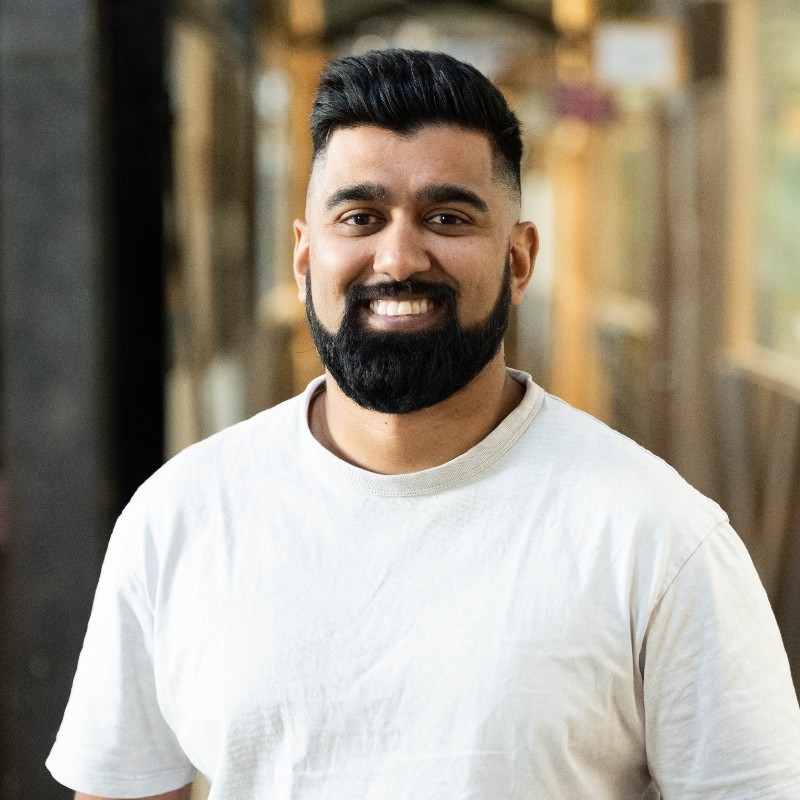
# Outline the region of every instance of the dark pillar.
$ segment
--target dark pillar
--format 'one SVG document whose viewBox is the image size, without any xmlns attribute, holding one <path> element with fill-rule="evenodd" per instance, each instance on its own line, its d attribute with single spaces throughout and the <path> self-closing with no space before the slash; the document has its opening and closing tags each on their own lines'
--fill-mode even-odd
<svg viewBox="0 0 800 800">
<path fill-rule="evenodd" d="M 169 101 L 164 82 L 165 14 L 168 3 L 163 0 L 105 0 L 100 5 L 100 27 L 103 46 L 102 69 L 107 98 L 109 214 L 111 259 L 110 298 L 113 313 L 109 320 L 111 375 L 111 440 L 116 480 L 113 507 L 116 516 L 140 484 L 162 464 L 164 448 L 164 407 L 163 192 L 168 168 L 169 136 Z"/>
<path fill-rule="evenodd" d="M 4 0 L 0 6 L 0 232 L 3 460 L 9 488 L 10 510 L 2 590 L 2 726 L 0 795 L 4 800 L 66 798 L 72 794 L 52 781 L 43 765 L 63 712 L 88 615 L 107 526 L 103 489 L 107 474 L 103 458 L 104 341 L 101 266 L 98 115 L 95 54 L 97 49 L 92 0 Z"/>
<path fill-rule="evenodd" d="M 161 0 L 1 0 L 0 5 L 0 295 L 2 388 L 0 465 L 5 471 L 10 509 L 4 533 L 4 485 L 0 487 L 0 799 L 55 800 L 73 796 L 50 778 L 44 766 L 66 703 L 91 604 L 101 559 L 114 517 L 139 483 L 161 464 L 163 449 L 162 191 L 168 134 L 168 113 L 162 73 L 165 5 Z"/>
</svg>

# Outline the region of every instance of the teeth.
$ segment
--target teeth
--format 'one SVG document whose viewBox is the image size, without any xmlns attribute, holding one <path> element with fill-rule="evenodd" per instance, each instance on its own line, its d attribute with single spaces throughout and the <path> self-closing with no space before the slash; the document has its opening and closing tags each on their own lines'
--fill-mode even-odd
<svg viewBox="0 0 800 800">
<path fill-rule="evenodd" d="M 401 301 L 389 300 L 374 300 L 370 302 L 370 310 L 377 315 L 386 316 L 417 315 L 429 312 L 433 307 L 433 302 L 427 299 L 422 299 L 418 300 L 405 300 Z"/>
</svg>

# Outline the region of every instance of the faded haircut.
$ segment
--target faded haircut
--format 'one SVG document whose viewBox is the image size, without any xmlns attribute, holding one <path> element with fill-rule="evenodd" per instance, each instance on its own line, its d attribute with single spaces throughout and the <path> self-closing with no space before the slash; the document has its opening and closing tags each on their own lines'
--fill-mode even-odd
<svg viewBox="0 0 800 800">
<path fill-rule="evenodd" d="M 496 86 L 474 67 L 443 53 L 400 49 L 387 49 L 344 58 L 330 63 L 322 75 L 310 118 L 314 160 L 324 153 L 332 133 L 339 128 L 373 125 L 401 135 L 412 135 L 427 125 L 453 125 L 484 133 L 490 141 L 496 173 L 515 195 L 519 196 L 522 143 L 519 121 Z"/>
</svg>

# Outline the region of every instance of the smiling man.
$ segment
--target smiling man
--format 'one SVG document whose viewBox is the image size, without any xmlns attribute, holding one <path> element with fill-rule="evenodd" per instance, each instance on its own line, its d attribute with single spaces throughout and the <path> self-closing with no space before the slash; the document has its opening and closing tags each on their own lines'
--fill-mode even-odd
<svg viewBox="0 0 800 800">
<path fill-rule="evenodd" d="M 495 87 L 471 67 L 441 54 L 389 50 L 336 61 L 324 74 L 312 115 L 314 158 L 304 221 L 295 222 L 295 275 L 325 372 L 300 396 L 184 451 L 145 484 L 124 511 L 112 536 L 69 706 L 48 764 L 56 778 L 86 797 L 185 799 L 196 768 L 210 778 L 212 798 L 236 800 L 444 800 L 634 800 L 662 797 L 668 800 L 785 800 L 800 797 L 800 714 L 775 621 L 746 552 L 720 509 L 653 456 L 584 414 L 575 411 L 505 364 L 502 336 L 532 274 L 538 241 L 534 224 L 519 221 L 521 140 L 518 122 Z"/>
</svg>

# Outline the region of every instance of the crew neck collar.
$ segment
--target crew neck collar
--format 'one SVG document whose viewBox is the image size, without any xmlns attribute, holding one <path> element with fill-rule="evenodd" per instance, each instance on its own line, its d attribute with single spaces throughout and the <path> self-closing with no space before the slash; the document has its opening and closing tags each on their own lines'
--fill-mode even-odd
<svg viewBox="0 0 800 800">
<path fill-rule="evenodd" d="M 300 440 L 306 459 L 327 478 L 356 490 L 369 494 L 400 497 L 422 495 L 443 491 L 469 479 L 490 466 L 505 454 L 530 425 L 542 404 L 544 392 L 526 373 L 508 368 L 507 373 L 525 388 L 524 397 L 515 409 L 487 436 L 463 454 L 441 465 L 417 472 L 388 475 L 379 474 L 354 466 L 334 455 L 314 438 L 308 425 L 308 412 L 313 397 L 324 388 L 325 376 L 314 379 L 303 393 L 299 410 Z"/>
</svg>

